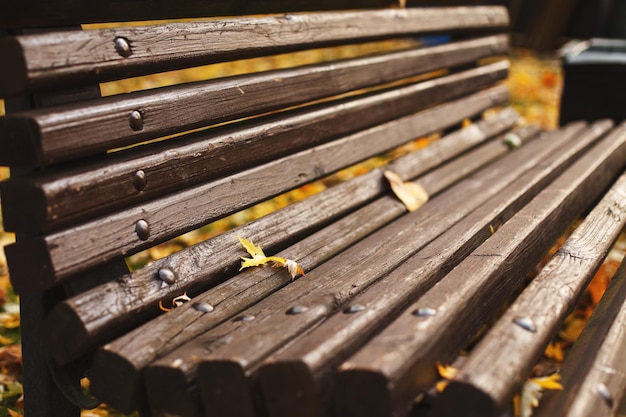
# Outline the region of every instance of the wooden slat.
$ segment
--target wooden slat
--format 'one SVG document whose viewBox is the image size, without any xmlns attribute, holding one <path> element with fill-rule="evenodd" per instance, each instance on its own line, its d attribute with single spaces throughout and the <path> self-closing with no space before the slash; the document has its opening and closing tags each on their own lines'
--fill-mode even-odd
<svg viewBox="0 0 626 417">
<path fill-rule="evenodd" d="M 395 125 L 391 122 L 275 160 L 254 168 L 198 186 L 112 214 L 103 221 L 99 218 L 81 225 L 45 236 L 22 241 L 7 247 L 7 258 L 11 269 L 26 279 L 14 282 L 14 286 L 19 292 L 48 287 L 72 274 L 89 268 L 121 255 L 132 253 L 199 227 L 212 221 L 294 188 L 406 142 L 404 136 L 400 136 L 403 142 L 380 141 L 381 134 L 385 135 Z M 438 92 L 430 90 L 426 93 L 406 94 L 405 99 L 414 102 L 415 110 L 419 109 L 425 101 L 432 105 L 432 94 L 441 99 L 454 97 L 469 84 L 489 83 L 494 72 L 480 70 L 477 74 Z M 138 222 L 146 222 L 150 232 L 142 236 L 136 232 Z M 506 73 L 506 67 L 496 63 L 497 75 Z M 394 127 L 401 129 L 406 127 L 399 121 Z M 233 194 L 233 185 L 237 190 L 237 194 Z"/>
<path fill-rule="evenodd" d="M 570 416 L 574 417 L 597 416 L 615 416 L 626 391 L 626 311 L 626 263 L 622 262 L 613 279 L 577 341 L 562 366 L 561 371 L 563 390 L 556 393 L 549 393 L 543 398 L 535 415 L 542 417 Z M 624 206 L 622 206 L 622 216 L 624 212 Z"/>
<path fill-rule="evenodd" d="M 410 301 L 416 298 L 448 272 L 491 234 L 490 226 L 495 227 L 505 222 L 545 186 L 569 165 L 579 152 L 587 146 L 603 132 L 589 129 L 577 144 L 578 149 L 569 149 L 561 155 L 555 155 L 527 172 L 499 194 L 477 209 L 387 276 L 350 302 L 351 306 L 359 306 L 363 309 L 352 314 L 337 314 L 285 349 L 266 360 L 259 372 L 265 403 L 272 417 L 297 415 L 302 416 L 329 415 L 332 404 L 333 368 L 337 366 L 405 308 Z"/>
<path fill-rule="evenodd" d="M 121 396 L 133 396 L 139 384 L 143 369 L 148 363 L 194 337 L 208 330 L 280 288 L 290 281 L 284 273 L 261 269 L 243 274 L 195 298 L 193 302 L 208 303 L 217 307 L 213 314 L 198 317 L 198 312 L 187 306 L 152 321 L 109 344 L 99 352 L 92 373 L 92 390 L 104 392 L 110 402 L 114 395 L 118 403 L 129 404 L 130 400 L 122 400 Z M 397 202 L 395 198 L 387 197 L 377 200 L 306 238 L 277 255 L 291 259 L 297 258 L 305 271 L 309 271 L 405 212 L 404 207 Z M 412 161 L 414 166 L 425 172 L 433 162 L 432 154 L 441 158 L 450 157 L 472 142 L 495 133 L 497 124 L 482 122 L 475 125 L 478 129 L 468 128 L 451 135 L 426 150 L 416 152 L 401 159 L 406 167 L 406 161 Z M 107 373 L 102 371 L 111 367 L 123 370 L 125 386 L 112 390 L 107 380 Z M 370 180 L 377 183 L 384 181 L 382 171 L 378 169 Z M 406 170 L 398 170 L 399 175 L 406 175 Z M 142 348 L 150 345 L 149 351 Z M 395 169 L 393 162 L 389 168 Z"/>
<path fill-rule="evenodd" d="M 25 232 L 31 234 L 56 230 L 82 220 L 161 195 L 167 192 L 189 186 L 302 149 L 390 120 L 414 110 L 414 103 L 409 100 L 396 104 L 397 97 L 387 94 L 352 99 L 300 110 L 277 116 L 273 116 L 249 123 L 202 133 L 191 134 L 187 137 L 145 147 L 137 151 L 109 157 L 83 168 L 63 169 L 7 181 L 1 185 L 5 209 L 3 218 L 5 230 Z M 145 187 L 137 187 L 133 179 L 138 170 L 145 174 Z M 367 119 L 361 116 L 368 113 Z"/>
<path fill-rule="evenodd" d="M 440 31 L 453 32 L 467 30 L 504 28 L 508 23 L 508 15 L 504 7 L 460 7 L 456 8 L 440 8 L 365 10 L 233 19 L 85 31 L 72 31 L 49 34 L 21 36 L 4 39 L 0 45 L 0 52 L 11 65 L 2 72 L 2 95 L 22 93 L 28 88 L 47 88 L 117 79 L 241 58 L 333 45 Z M 116 41 L 123 40 L 128 46 L 127 52 L 117 53 Z"/>
<path fill-rule="evenodd" d="M 247 372 L 275 349 L 334 312 L 365 288 L 429 242 L 491 196 L 497 193 L 518 174 L 527 170 L 546 153 L 530 143 L 527 149 L 523 148 L 482 170 L 457 186 L 448 189 L 415 212 L 407 214 L 308 273 L 305 277 L 278 291 L 241 314 L 252 315 L 257 319 L 242 326 L 226 323 L 204 334 L 168 355 L 169 359 L 181 359 L 176 368 L 161 368 L 163 372 L 180 381 L 193 385 L 199 361 L 205 365 L 206 377 L 199 377 L 198 381 L 206 380 L 204 398 L 218 414 L 237 415 L 249 413 L 251 408 L 249 393 L 245 388 L 237 393 L 237 404 L 230 401 L 232 391 L 228 387 L 224 392 L 229 398 L 215 398 L 215 386 L 208 383 L 212 377 L 214 371 L 240 388 Z M 298 305 L 306 306 L 308 310 L 298 315 L 284 315 L 290 308 Z M 487 189 L 480 193 L 475 190 L 488 184 Z M 205 348 L 211 345 L 215 347 L 209 352 Z M 456 203 L 457 199 L 464 201 L 463 205 Z M 514 165 L 516 169 L 508 170 L 509 165 Z M 179 406 L 170 402 L 169 407 Z M 551 146 L 559 145 L 557 140 Z M 262 334 L 272 336 L 264 338 Z"/>
<path fill-rule="evenodd" d="M 408 57 L 406 52 L 396 55 L 398 66 L 391 65 L 382 57 L 359 59 L 355 67 L 352 60 L 334 64 L 324 64 L 250 74 L 168 87 L 104 98 L 79 104 L 26 112 L 1 119 L 0 144 L 3 149 L 0 162 L 13 166 L 45 165 L 85 155 L 98 154 L 110 149 L 214 124 L 282 109 L 378 83 L 391 81 L 407 74 L 418 74 L 422 70 L 414 71 L 412 67 L 429 68 L 423 52 L 417 52 L 419 59 Z M 434 68 L 441 68 L 442 58 L 456 55 L 458 62 L 466 62 L 464 52 L 454 54 L 447 46 L 447 52 L 433 55 L 438 63 Z M 441 88 L 455 78 L 446 77 L 420 85 L 424 90 Z M 492 65 L 475 71 L 505 72 L 504 68 L 497 69 Z M 493 39 L 480 48 L 483 52 L 476 55 L 485 55 Z M 132 116 L 140 117 L 141 123 L 133 127 Z M 507 43 L 503 37 L 497 44 L 505 48 Z"/>
<path fill-rule="evenodd" d="M 249 2 L 236 2 L 223 0 L 207 2 L 203 0 L 188 0 L 183 3 L 157 2 L 147 2 L 143 0 L 114 0 L 104 3 L 92 3 L 87 8 L 83 2 L 72 0 L 58 0 L 42 2 L 35 0 L 27 0 L 5 6 L 0 14 L 0 28 L 46 27 L 64 25 L 68 26 L 88 23 L 134 21 L 185 18 L 195 18 L 211 16 L 233 16 L 250 14 L 275 13 L 361 8 L 392 7 L 401 7 L 400 2 L 392 0 L 343 0 L 339 1 L 317 0 L 300 0 L 296 1 L 268 0 Z"/>
<path fill-rule="evenodd" d="M 468 360 L 446 389 L 433 411 L 434 415 L 455 416 L 462 414 L 462 410 L 472 409 L 475 414 L 486 417 L 499 415 L 525 381 L 534 366 L 595 273 L 613 244 L 626 224 L 626 176 L 622 176 L 568 239 L 542 271 L 508 309 L 506 313 L 472 351 Z M 515 320 L 521 317 L 530 319 L 536 329 L 532 332 L 515 325 Z M 624 135 L 623 130 L 614 133 Z"/>
<path fill-rule="evenodd" d="M 159 311 L 148 308 L 163 298 L 171 298 L 186 290 L 206 289 L 219 280 L 226 271 L 236 270 L 241 249 L 228 243 L 235 240 L 235 233 L 256 241 L 263 238 L 265 251 L 276 251 L 287 245 L 286 240 L 293 240 L 321 227 L 383 194 L 386 190 L 379 171 L 373 171 L 331 188 L 239 228 L 152 263 L 133 273 L 67 302 L 66 314 L 61 313 L 64 308 L 57 308 L 58 317 L 52 316 L 50 321 L 65 324 L 51 333 L 52 340 L 48 345 L 55 358 L 62 362 L 87 352 L 103 341 L 103 334 L 109 334 L 119 323 L 131 317 L 144 320 Z M 463 151 L 478 144 L 488 136 L 506 128 L 513 123 L 510 112 L 505 112 L 496 119 L 492 119 L 479 129 L 475 125 L 453 136 L 450 141 L 440 141 L 420 151 L 417 157 L 401 158 L 394 162 L 395 171 L 407 179 L 433 168 Z M 447 104 L 403 119 L 398 127 L 385 130 L 386 138 L 392 141 L 400 141 L 427 134 L 458 123 L 470 115 L 476 115 L 490 105 L 487 97 L 474 96 Z M 178 276 L 176 285 L 163 289 L 155 279 L 160 268 L 168 268 Z M 112 312 L 106 299 L 110 297 L 118 298 L 125 307 Z"/>
<path fill-rule="evenodd" d="M 406 413 L 416 395 L 434 382 L 437 377 L 435 362 L 447 362 L 454 358 L 472 336 L 512 293 L 547 250 L 569 225 L 624 168 L 626 153 L 626 135 L 617 135 L 602 141 L 588 152 L 461 263 L 389 326 L 373 339 L 362 349 L 341 365 L 338 381 L 337 405 L 341 415 L 367 415 L 388 416 Z M 413 313 L 423 308 L 435 309 L 436 315 L 416 317 Z"/>
</svg>

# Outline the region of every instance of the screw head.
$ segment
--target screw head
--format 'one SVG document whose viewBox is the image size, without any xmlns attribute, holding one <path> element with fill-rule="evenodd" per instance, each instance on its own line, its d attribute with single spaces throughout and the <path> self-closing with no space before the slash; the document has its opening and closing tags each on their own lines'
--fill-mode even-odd
<svg viewBox="0 0 626 417">
<path fill-rule="evenodd" d="M 132 55 L 132 52 L 130 44 L 126 38 L 122 37 L 116 37 L 114 40 L 114 47 L 116 52 L 121 56 L 125 58 L 126 58 Z"/>
<path fill-rule="evenodd" d="M 176 276 L 174 272 L 170 269 L 166 268 L 162 268 L 158 270 L 158 275 L 159 279 L 166 283 L 170 285 L 174 284 L 176 280 Z"/>
<path fill-rule="evenodd" d="M 355 304 L 349 306 L 343 310 L 343 313 L 348 314 L 352 314 L 360 312 L 365 310 L 365 307 L 361 305 Z"/>
<path fill-rule="evenodd" d="M 135 131 L 139 131 L 143 130 L 144 126 L 143 116 L 141 112 L 137 110 L 133 110 L 130 114 L 129 117 L 129 124 L 132 130 Z"/>
<path fill-rule="evenodd" d="M 536 333 L 537 329 L 533 321 L 528 317 L 518 317 L 514 319 L 514 323 L 523 329 L 532 333 Z"/>
<path fill-rule="evenodd" d="M 139 239 L 143 241 L 147 240 L 150 236 L 150 227 L 147 221 L 143 220 L 139 220 L 138 222 L 137 220 L 135 227 L 135 231 Z"/>
<path fill-rule="evenodd" d="M 133 179 L 133 184 L 134 186 L 137 191 L 142 191 L 146 188 L 147 184 L 147 177 L 144 171 L 143 170 L 139 170 L 134 174 Z"/>
<path fill-rule="evenodd" d="M 286 311 L 287 316 L 288 315 L 295 315 L 300 314 L 308 310 L 308 308 L 304 306 L 294 306 L 290 308 Z"/>
<path fill-rule="evenodd" d="M 432 317 L 436 315 L 437 314 L 437 310 L 433 308 L 429 307 L 421 307 L 411 313 L 415 316 L 418 317 Z"/>
<path fill-rule="evenodd" d="M 214 308 L 211 304 L 203 302 L 197 302 L 192 304 L 192 308 L 199 312 L 208 313 L 213 312 Z"/>
</svg>

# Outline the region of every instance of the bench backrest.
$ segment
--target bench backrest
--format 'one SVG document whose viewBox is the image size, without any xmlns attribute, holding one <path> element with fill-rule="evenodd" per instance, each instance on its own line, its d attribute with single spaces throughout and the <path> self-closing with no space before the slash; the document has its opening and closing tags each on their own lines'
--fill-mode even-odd
<svg viewBox="0 0 626 417">
<path fill-rule="evenodd" d="M 236 274 L 242 249 L 234 243 L 236 234 L 255 240 L 263 235 L 263 248 L 271 254 L 387 192 L 380 170 L 347 181 L 313 197 L 130 272 L 120 267 L 124 258 L 417 139 L 480 117 L 488 108 L 505 104 L 509 96 L 501 82 L 508 74 L 508 63 L 490 59 L 507 52 L 508 36 L 499 33 L 509 24 L 506 10 L 500 6 L 343 11 L 216 19 L 103 29 L 36 32 L 0 38 L 0 54 L 7 63 L 0 74 L 0 95 L 8 98 L 29 95 L 35 108 L 13 112 L 17 105 L 6 106 L 9 114 L 0 120 L 0 163 L 12 166 L 12 178 L 1 185 L 5 229 L 18 233 L 18 242 L 6 248 L 12 282 L 19 293 L 37 292 L 63 285 L 71 298 L 55 307 L 53 315 L 65 317 L 48 328 L 49 350 L 59 363 L 68 363 L 159 313 L 158 304 L 187 292 L 191 297 Z M 317 61 L 302 65 L 295 61 L 283 68 L 201 80 L 97 98 L 97 83 L 255 57 L 273 56 L 294 51 L 310 51 Z M 413 178 L 440 163 L 434 154 L 419 166 L 395 167 L 403 179 Z M 446 43 L 425 47 L 432 34 L 449 34 Z M 171 11 L 158 7 L 150 17 L 163 18 Z M 347 59 L 343 49 L 320 49 L 354 44 Z M 511 126 L 516 118 L 504 114 L 501 125 Z M 63 23 L 76 24 L 71 12 Z M 42 15 L 27 24 L 40 25 Z"/>
</svg>

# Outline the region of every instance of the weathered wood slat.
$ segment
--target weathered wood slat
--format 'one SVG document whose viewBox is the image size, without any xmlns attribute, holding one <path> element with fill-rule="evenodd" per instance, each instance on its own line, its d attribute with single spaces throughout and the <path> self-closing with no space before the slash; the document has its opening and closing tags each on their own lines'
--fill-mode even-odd
<svg viewBox="0 0 626 417">
<path fill-rule="evenodd" d="M 553 155 L 543 163 L 528 171 L 503 191 L 477 209 L 380 281 L 374 284 L 349 304 L 361 308 L 350 314 L 337 314 L 285 349 L 266 360 L 258 372 L 263 392 L 264 403 L 271 416 L 313 416 L 330 414 L 328 407 L 332 406 L 333 369 L 365 343 L 368 338 L 392 320 L 397 314 L 441 277 L 447 273 L 491 234 L 490 226 L 497 226 L 505 222 L 513 215 L 548 183 L 564 170 L 579 153 L 604 131 L 589 129 L 581 137 L 575 149 L 571 148 L 560 154 Z"/>
<path fill-rule="evenodd" d="M 506 9 L 502 7 L 463 7 L 455 8 L 363 10 L 249 18 L 240 18 L 138 27 L 62 32 L 51 34 L 19 36 L 4 39 L 0 44 L 0 52 L 11 64 L 1 74 L 0 95 L 21 94 L 30 88 L 57 88 L 68 84 L 91 83 L 195 66 L 230 60 L 323 46 L 358 42 L 442 31 L 454 31 L 503 28 L 509 23 Z"/>
<path fill-rule="evenodd" d="M 276 251 L 286 246 L 285 240 L 295 240 L 382 195 L 386 190 L 380 170 L 376 170 L 331 188 L 302 202 L 298 202 L 249 224 L 179 252 L 165 259 L 156 261 L 133 273 L 67 302 L 64 307 L 57 308 L 56 313 L 61 316 L 51 316 L 51 340 L 48 347 L 58 361 L 65 362 L 92 349 L 117 326 L 131 317 L 145 319 L 147 310 L 155 306 L 159 299 L 174 297 L 187 290 L 193 293 L 209 287 L 220 279 L 226 271 L 234 271 L 239 262 L 240 248 L 229 243 L 236 240 L 235 233 L 256 241 L 263 239 L 265 250 Z M 473 125 L 416 153 L 410 154 L 393 162 L 390 167 L 405 179 L 415 177 L 508 128 L 511 124 L 510 114 L 507 110 L 497 117 Z M 457 123 L 467 117 L 481 112 L 488 103 L 475 107 L 463 99 L 398 121 L 403 128 L 384 130 L 387 139 L 391 141 L 409 140 L 416 135 L 426 135 Z M 160 281 L 154 280 L 161 268 L 171 269 L 177 277 L 177 284 L 162 290 Z M 109 305 L 111 297 L 124 307 L 113 312 Z M 59 328 L 55 327 L 52 323 L 57 321 L 65 324 Z M 147 316 L 154 315 L 155 309 Z"/>
<path fill-rule="evenodd" d="M 71 26 L 89 23 L 133 21 L 172 19 L 181 18 L 200 18 L 208 16 L 230 16 L 273 13 L 361 8 L 392 7 L 401 7 L 401 2 L 393 0 L 332 0 L 300 0 L 296 1 L 268 0 L 249 2 L 236 2 L 223 0 L 207 2 L 203 0 L 193 0 L 178 4 L 166 2 L 147 2 L 143 0 L 113 0 L 106 3 L 94 3 L 87 7 L 82 2 L 71 0 L 55 0 L 42 3 L 36 0 L 27 0 L 17 3 L 12 3 L 10 7 L 4 7 L 0 16 L 0 28 L 49 27 L 52 21 L 57 25 Z"/>
<path fill-rule="evenodd" d="M 558 331 L 567 314 L 571 310 L 626 224 L 626 176 L 622 176 L 601 201 L 574 232 L 540 273 L 508 309 L 506 313 L 473 350 L 468 359 L 438 401 L 433 414 L 444 416 L 457 416 L 470 410 L 476 416 L 497 416 L 520 388 L 550 341 Z M 534 324 L 534 331 L 529 331 L 513 324 L 521 317 L 528 319 Z M 618 130 L 615 134 L 625 134 Z"/>
<path fill-rule="evenodd" d="M 535 413 L 538 417 L 557 417 L 566 415 L 571 417 L 600 416 L 615 416 L 626 391 L 626 309 L 626 263 L 622 262 L 612 281 L 561 368 L 561 381 L 564 389 L 556 393 L 546 393 Z"/>
<path fill-rule="evenodd" d="M 210 405 L 210 409 L 226 415 L 245 415 L 251 412 L 251 403 L 249 390 L 238 391 L 236 403 L 220 398 L 210 383 L 214 371 L 240 388 L 248 371 L 288 340 L 300 334 L 335 311 L 370 284 L 427 244 L 491 196 L 498 192 L 517 175 L 527 170 L 548 152 L 531 143 L 527 149 L 523 148 L 482 170 L 468 179 L 431 200 L 418 211 L 405 215 L 308 273 L 306 277 L 288 285 L 242 313 L 257 317 L 254 321 L 241 325 L 226 323 L 206 333 L 173 352 L 162 360 L 170 362 L 158 371 L 168 375 L 178 382 L 187 381 L 176 388 L 193 386 L 199 362 L 204 364 L 205 377 L 199 376 L 198 382 L 208 381 L 202 396 Z M 295 315 L 284 314 L 294 305 L 309 308 L 301 314 Z M 175 359 L 181 359 L 175 368 L 170 366 Z M 166 406 L 175 408 L 179 405 L 171 402 Z M 560 142 L 554 141 L 551 146 L 556 148 Z M 189 399 L 188 404 L 193 405 L 197 400 Z M 264 339 L 263 334 L 272 336 Z M 510 164 L 516 167 L 510 170 Z"/>
<path fill-rule="evenodd" d="M 109 215 L 106 219 L 98 219 L 45 236 L 22 241 L 7 247 L 6 253 L 10 268 L 21 276 L 28 277 L 31 281 L 16 281 L 13 286 L 19 291 L 29 291 L 33 289 L 49 287 L 72 274 L 120 256 L 132 253 L 199 227 L 210 222 L 350 165 L 404 143 L 406 139 L 396 143 L 390 140 L 380 141 L 381 134 L 387 136 L 390 129 L 405 129 L 405 124 L 390 122 L 267 163 L 236 174 L 201 185 Z M 464 82 L 454 85 L 463 89 L 463 84 L 469 85 L 470 78 L 474 85 L 490 81 L 494 72 L 480 73 L 477 77 L 470 77 Z M 414 102 L 417 111 L 420 107 L 420 94 L 408 95 Z M 497 64 L 494 68 L 506 73 L 506 65 Z M 429 102 L 434 90 L 423 96 Z M 77 255 L 89 253 L 88 259 Z M 442 90 L 436 96 L 442 99 L 441 93 L 447 96 Z M 140 231 L 147 228 L 146 234 Z"/>
<path fill-rule="evenodd" d="M 404 53 L 396 57 L 399 61 L 398 72 L 389 69 L 393 67 L 380 57 L 358 60 L 359 65 L 351 66 L 353 61 L 264 72 L 174 86 L 110 97 L 75 105 L 61 106 L 55 109 L 35 110 L 14 115 L 2 119 L 0 142 L 3 149 L 0 161 L 12 166 L 45 165 L 86 155 L 99 154 L 107 150 L 193 129 L 282 109 L 382 82 L 397 80 L 399 75 L 421 73 L 413 71 L 413 66 L 433 68 L 425 64 L 424 53 L 419 51 L 420 59 L 410 58 Z M 476 69 L 463 75 L 449 76 L 413 86 L 413 95 L 419 91 L 444 90 L 456 81 L 483 73 L 494 72 L 492 83 L 505 77 L 504 62 Z M 439 57 L 456 55 L 460 63 L 464 53 L 455 54 L 449 49 Z M 387 94 L 410 94 L 412 90 L 404 88 Z M 475 91 L 486 85 L 473 80 L 476 84 Z M 454 96 L 446 95 L 437 101 L 442 102 Z M 484 54 L 490 46 L 490 42 L 482 47 Z M 12 137 L 22 138 L 19 142 L 11 141 Z M 363 70 L 373 66 L 373 73 Z M 505 47 L 506 42 L 500 42 L 501 47 Z M 401 99 L 397 104 L 402 107 Z"/>
<path fill-rule="evenodd" d="M 384 94 L 348 100 L 261 119 L 253 122 L 203 133 L 192 134 L 187 137 L 152 145 L 130 152 L 107 156 L 85 168 L 58 169 L 2 182 L 2 193 L 6 206 L 3 217 L 5 230 L 17 231 L 32 234 L 56 230 L 74 223 L 143 201 L 248 167 L 363 129 L 388 121 L 412 112 L 416 104 L 410 100 L 392 105 L 394 95 Z M 492 92 L 495 102 L 506 95 Z M 139 170 L 144 174 L 136 181 Z M 16 200 L 23 204 L 12 204 Z"/>
<path fill-rule="evenodd" d="M 207 303 L 217 308 L 209 315 L 200 315 L 190 306 L 184 306 L 154 320 L 107 345 L 98 353 L 92 373 L 92 388 L 96 393 L 102 390 L 108 402 L 117 400 L 116 404 L 132 404 L 130 400 L 121 398 L 134 396 L 144 367 L 153 360 L 163 355 L 192 338 L 210 329 L 285 285 L 290 280 L 283 271 L 270 271 L 261 269 L 243 274 L 195 298 L 195 303 Z M 277 255 L 292 259 L 297 258 L 305 271 L 309 271 L 359 240 L 405 212 L 405 208 L 392 197 L 384 197 L 324 228 Z M 450 135 L 426 149 L 406 156 L 398 160 L 404 166 L 408 166 L 408 160 L 413 162 L 412 172 L 417 167 L 424 173 L 434 161 L 431 157 L 435 153 L 441 158 L 455 154 L 482 136 L 486 137 L 497 132 L 495 123 L 491 125 L 485 121 Z M 106 370 L 112 367 L 118 369 L 116 375 L 124 375 L 124 388 L 118 382 L 115 389 L 111 390 Z M 384 182 L 381 170 L 377 170 L 371 181 Z M 532 129 L 526 129 L 519 135 L 528 137 L 533 134 Z M 398 170 L 399 174 L 406 175 L 406 170 Z M 395 169 L 393 162 L 390 168 Z"/>
<path fill-rule="evenodd" d="M 457 355 L 467 341 L 511 294 L 561 233 L 599 194 L 623 169 L 626 155 L 626 135 L 614 135 L 595 146 L 533 200 L 397 319 L 348 360 L 341 365 L 338 382 L 337 407 L 341 415 L 367 415 L 388 416 L 406 414 L 416 395 L 436 380 L 435 361 L 447 362 Z M 436 314 L 417 316 L 413 313 L 432 309 Z"/>
</svg>

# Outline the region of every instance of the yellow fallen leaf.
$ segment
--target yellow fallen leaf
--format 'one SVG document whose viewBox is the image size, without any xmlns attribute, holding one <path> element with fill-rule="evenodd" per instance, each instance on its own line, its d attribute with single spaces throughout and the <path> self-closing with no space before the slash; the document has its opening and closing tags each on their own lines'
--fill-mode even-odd
<svg viewBox="0 0 626 417">
<path fill-rule="evenodd" d="M 451 366 L 447 365 L 443 365 L 437 362 L 437 364 L 436 364 L 439 375 L 444 378 L 448 380 L 450 380 L 454 378 L 458 372 L 459 371 L 455 368 Z"/>
<path fill-rule="evenodd" d="M 396 196 L 405 206 L 409 212 L 415 211 L 428 201 L 429 197 L 427 193 L 421 185 L 410 181 L 404 182 L 399 175 L 391 171 L 388 170 L 384 172 L 385 179 L 386 177 L 389 182 L 392 190 Z"/>
<path fill-rule="evenodd" d="M 534 409 L 539 405 L 539 401 L 541 394 L 544 390 L 557 390 L 562 389 L 562 385 L 559 382 L 560 378 L 560 374 L 555 374 L 545 377 L 529 379 L 524 385 L 520 394 L 516 395 L 513 401 L 514 409 L 514 415 L 517 417 L 531 417 Z"/>
<path fill-rule="evenodd" d="M 273 256 L 268 257 L 264 253 L 260 245 L 256 245 L 250 240 L 237 236 L 239 241 L 251 257 L 252 258 L 241 257 L 242 261 L 240 269 L 241 271 L 245 268 L 258 266 L 270 263 L 287 268 L 293 281 L 298 274 L 305 275 L 304 271 L 297 262 L 284 258 Z"/>
<path fill-rule="evenodd" d="M 560 382 L 560 374 L 553 374 L 545 377 L 535 378 L 531 379 L 534 383 L 538 385 L 544 390 L 559 390 L 564 389 Z"/>
<path fill-rule="evenodd" d="M 561 343 L 557 342 L 558 343 L 550 343 L 546 348 L 544 352 L 544 356 L 550 359 L 552 359 L 560 363 L 563 362 L 564 358 L 564 354 Z"/>
<path fill-rule="evenodd" d="M 438 362 L 437 361 L 436 365 L 439 375 L 445 379 L 436 383 L 436 390 L 440 393 L 444 391 L 448 384 L 450 380 L 454 378 L 459 370 L 451 366 L 447 365 L 443 365 Z"/>
</svg>

